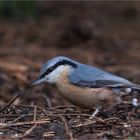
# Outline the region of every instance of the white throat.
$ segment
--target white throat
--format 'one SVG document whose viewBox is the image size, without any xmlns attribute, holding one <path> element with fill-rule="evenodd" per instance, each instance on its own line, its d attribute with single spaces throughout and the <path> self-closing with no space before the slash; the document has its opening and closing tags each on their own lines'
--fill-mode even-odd
<svg viewBox="0 0 140 140">
<path fill-rule="evenodd" d="M 61 74 L 65 69 L 67 66 L 65 65 L 61 65 L 59 66 L 49 74 L 46 76 L 47 80 L 47 82 L 51 83 L 55 83 Z"/>
</svg>

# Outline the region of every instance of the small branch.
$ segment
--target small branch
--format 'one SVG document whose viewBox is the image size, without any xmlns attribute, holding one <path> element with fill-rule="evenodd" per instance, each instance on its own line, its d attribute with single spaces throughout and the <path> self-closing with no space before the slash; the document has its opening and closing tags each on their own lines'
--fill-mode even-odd
<svg viewBox="0 0 140 140">
<path fill-rule="evenodd" d="M 75 126 L 76 128 L 85 126 L 93 124 L 94 124 L 98 121 L 89 121 L 91 122 L 87 122 L 83 124 L 79 124 Z"/>
<path fill-rule="evenodd" d="M 128 124 L 132 125 L 130 126 L 140 127 L 140 121 L 128 121 Z"/>
<path fill-rule="evenodd" d="M 44 120 L 40 120 L 35 122 L 34 121 L 20 122 L 12 124 L 10 123 L 11 124 L 7 123 L 0 123 L 0 127 L 5 127 L 18 126 L 25 125 L 38 124 L 49 123 L 50 122 L 49 119 L 42 119 Z"/>
<path fill-rule="evenodd" d="M 0 112 L 0 115 L 2 113 L 13 104 L 13 103 L 19 96 L 18 94 L 16 97 L 13 97 L 15 98 L 11 100 L 9 104 L 4 107 Z"/>
<path fill-rule="evenodd" d="M 45 132 L 43 135 L 44 138 L 52 137 L 55 136 L 55 133 L 52 131 L 48 132 Z"/>
<path fill-rule="evenodd" d="M 24 117 L 29 116 L 33 116 L 33 114 L 24 114 L 15 119 L 11 122 L 12 124 L 17 122 L 19 120 L 23 118 Z M 9 117 L 10 117 L 10 116 L 9 115 Z"/>
<path fill-rule="evenodd" d="M 37 106 L 35 104 L 34 108 L 34 112 L 33 121 L 36 122 L 37 109 Z"/>
<path fill-rule="evenodd" d="M 60 114 L 60 116 L 62 120 L 64 123 L 66 130 L 66 134 L 69 135 L 70 140 L 74 140 L 73 135 L 71 130 L 69 129 L 68 124 L 65 118 Z"/>
<path fill-rule="evenodd" d="M 32 132 L 37 126 L 37 124 L 34 124 L 30 129 L 26 130 L 24 134 L 22 134 L 24 135 L 19 138 L 22 138 L 28 136 L 32 133 Z"/>
</svg>

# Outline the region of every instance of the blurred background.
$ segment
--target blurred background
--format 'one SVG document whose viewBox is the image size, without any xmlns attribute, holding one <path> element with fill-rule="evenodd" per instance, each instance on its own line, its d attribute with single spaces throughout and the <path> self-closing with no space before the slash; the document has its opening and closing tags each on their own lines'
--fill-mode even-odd
<svg viewBox="0 0 140 140">
<path fill-rule="evenodd" d="M 21 95 L 13 104 L 32 105 L 37 105 L 45 107 L 48 107 L 48 105 L 55 106 L 66 104 L 70 104 L 60 96 L 59 97 L 58 91 L 52 86 L 45 84 L 40 85 L 36 87 L 31 87 L 31 82 L 38 77 L 41 65 L 49 59 L 59 55 L 63 55 L 87 64 L 96 66 L 98 67 L 114 73 L 130 80 L 140 85 L 140 2 L 134 2 L 132 1 L 126 2 L 71 2 L 65 1 L 61 2 L 53 1 L 48 2 L 42 1 L 17 1 L 13 0 L 9 1 L 0 1 L 0 104 L 9 103 L 14 96 Z"/>
</svg>

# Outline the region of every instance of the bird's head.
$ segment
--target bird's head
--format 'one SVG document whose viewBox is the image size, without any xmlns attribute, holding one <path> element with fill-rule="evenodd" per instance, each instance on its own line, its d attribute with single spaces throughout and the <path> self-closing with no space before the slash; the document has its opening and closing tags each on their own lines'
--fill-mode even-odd
<svg viewBox="0 0 140 140">
<path fill-rule="evenodd" d="M 39 84 L 43 82 L 54 83 L 56 82 L 58 78 L 66 68 L 72 70 L 73 68 L 77 68 L 77 62 L 69 58 L 62 56 L 56 56 L 58 57 L 53 58 L 47 62 L 47 63 L 43 65 L 41 69 L 39 78 L 32 84 L 33 86 Z"/>
</svg>

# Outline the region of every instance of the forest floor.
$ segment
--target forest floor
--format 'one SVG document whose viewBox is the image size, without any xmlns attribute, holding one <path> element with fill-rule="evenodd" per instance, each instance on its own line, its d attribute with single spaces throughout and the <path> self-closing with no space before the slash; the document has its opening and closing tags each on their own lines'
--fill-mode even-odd
<svg viewBox="0 0 140 140">
<path fill-rule="evenodd" d="M 17 21 L 16 19 L 4 19 L 0 21 L 0 139 L 61 139 L 77 139 L 81 140 L 94 139 L 104 140 L 117 139 L 126 139 L 133 140 L 140 139 L 140 111 L 139 107 L 135 108 L 130 104 L 121 104 L 109 112 L 101 112 L 94 118 L 90 118 L 92 111 L 80 109 L 72 105 L 60 96 L 58 91 L 54 86 L 43 84 L 36 87 L 31 86 L 32 81 L 36 79 L 39 75 L 39 71 L 42 64 L 51 58 L 59 55 L 63 55 L 84 63 L 98 67 L 116 74 L 128 79 L 135 83 L 140 84 L 140 23 L 140 13 L 135 4 L 133 8 L 128 5 L 112 7 L 111 4 L 82 4 L 73 4 L 69 5 L 65 3 L 56 3 L 50 2 L 47 7 L 41 10 L 46 14 L 40 16 L 39 20 L 30 19 Z"/>
</svg>

